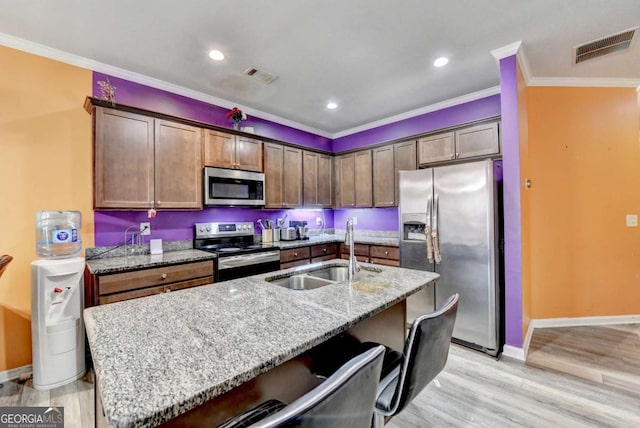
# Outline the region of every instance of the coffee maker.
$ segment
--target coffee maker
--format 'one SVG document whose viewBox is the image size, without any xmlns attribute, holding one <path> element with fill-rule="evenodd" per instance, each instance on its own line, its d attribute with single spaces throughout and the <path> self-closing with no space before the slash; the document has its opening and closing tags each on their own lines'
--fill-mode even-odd
<svg viewBox="0 0 640 428">
<path fill-rule="evenodd" d="M 296 232 L 296 239 L 303 240 L 309 239 L 308 232 L 307 221 L 298 221 L 290 220 L 289 222 L 289 226 L 295 228 Z"/>
</svg>

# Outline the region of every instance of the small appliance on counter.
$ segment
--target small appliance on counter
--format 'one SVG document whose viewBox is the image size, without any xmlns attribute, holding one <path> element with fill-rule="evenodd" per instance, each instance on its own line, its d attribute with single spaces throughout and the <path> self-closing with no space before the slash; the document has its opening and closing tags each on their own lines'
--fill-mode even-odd
<svg viewBox="0 0 640 428">
<path fill-rule="evenodd" d="M 294 227 L 284 227 L 280 229 L 280 239 L 283 241 L 291 241 L 297 239 L 296 230 Z"/>
<path fill-rule="evenodd" d="M 303 240 L 309 239 L 308 232 L 307 221 L 298 221 L 290 220 L 289 222 L 289 226 L 294 228 L 296 232 L 296 239 Z"/>
</svg>

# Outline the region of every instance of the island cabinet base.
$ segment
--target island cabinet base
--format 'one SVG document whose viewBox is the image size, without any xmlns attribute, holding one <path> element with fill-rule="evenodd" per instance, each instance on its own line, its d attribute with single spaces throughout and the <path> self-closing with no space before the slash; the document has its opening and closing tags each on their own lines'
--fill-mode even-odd
<svg viewBox="0 0 640 428">
<path fill-rule="evenodd" d="M 327 346 L 323 343 L 304 353 L 207 402 L 200 406 L 161 425 L 163 427 L 216 427 L 227 419 L 243 412 L 269 399 L 276 399 L 286 403 L 290 403 L 320 384 L 324 378 L 316 374 L 316 368 L 324 365 L 324 360 L 336 361 L 349 356 L 336 356 L 335 353 L 350 351 L 333 346 Z M 405 323 L 406 311 L 405 300 L 375 315 L 360 322 L 345 332 L 342 336 L 362 342 L 377 342 L 402 352 L 406 335 Z M 96 427 L 107 426 L 101 407 L 96 381 Z"/>
</svg>

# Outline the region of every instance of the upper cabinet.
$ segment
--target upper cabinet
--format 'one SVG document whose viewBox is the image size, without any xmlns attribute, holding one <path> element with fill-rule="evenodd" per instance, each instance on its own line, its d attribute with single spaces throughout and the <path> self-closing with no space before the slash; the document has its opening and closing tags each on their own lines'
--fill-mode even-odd
<svg viewBox="0 0 640 428">
<path fill-rule="evenodd" d="M 176 209 L 202 209 L 201 147 L 202 141 L 202 129 L 178 123 L 123 111 L 99 107 L 95 107 L 94 119 L 94 205 L 96 209 L 147 209 L 151 208 Z"/>
<path fill-rule="evenodd" d="M 265 208 L 293 208 L 302 206 L 302 150 L 295 148 L 274 143 L 264 143 L 264 150 L 265 182 Z"/>
<path fill-rule="evenodd" d="M 373 201 L 372 153 L 372 150 L 365 150 L 340 156 L 337 159 L 337 171 L 339 187 L 337 205 L 339 207 L 372 207 Z"/>
<path fill-rule="evenodd" d="M 303 151 L 303 164 L 302 168 L 303 174 L 303 205 L 306 207 L 313 207 L 330 208 L 332 205 L 332 160 L 331 156 L 309 151 Z"/>
<path fill-rule="evenodd" d="M 262 141 L 242 136 L 234 135 L 215 130 L 204 129 L 204 165 L 216 167 L 262 172 L 263 168 L 262 159 Z"/>
<path fill-rule="evenodd" d="M 486 156 L 500 153 L 500 148 L 498 128 L 498 122 L 490 122 L 460 129 L 456 131 L 433 135 L 422 138 L 418 140 L 418 164 L 425 164 L 450 160 Z"/>
<path fill-rule="evenodd" d="M 416 170 L 416 145 L 415 140 L 379 147 L 373 150 L 373 205 L 376 207 L 390 207 L 397 206 L 398 202 L 398 171 L 403 170 Z"/>
</svg>

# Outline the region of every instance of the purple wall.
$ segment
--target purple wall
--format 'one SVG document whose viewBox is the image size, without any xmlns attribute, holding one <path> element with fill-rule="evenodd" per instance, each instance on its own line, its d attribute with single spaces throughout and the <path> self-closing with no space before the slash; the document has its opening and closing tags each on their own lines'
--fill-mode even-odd
<svg viewBox="0 0 640 428">
<path fill-rule="evenodd" d="M 398 208 L 363 208 L 359 209 L 338 209 L 334 210 L 334 227 L 338 229 L 346 229 L 346 221 L 348 217 L 357 217 L 358 222 L 354 229 L 369 230 L 396 231 L 399 229 L 398 216 Z"/>
<path fill-rule="evenodd" d="M 189 119 L 219 126 L 231 128 L 232 122 L 225 117 L 229 109 L 224 108 L 165 91 L 104 74 L 93 72 L 93 97 L 101 98 L 102 93 L 97 82 L 108 79 L 111 84 L 116 87 L 116 102 L 123 104 Z M 332 151 L 332 143 L 331 139 L 248 115 L 248 120 L 242 121 L 241 126 L 253 126 L 256 135 L 262 136 L 321 150 Z"/>
<path fill-rule="evenodd" d="M 193 239 L 193 224 L 199 222 L 252 221 L 259 232 L 260 229 L 256 222 L 257 219 L 271 219 L 275 222 L 277 218 L 283 218 L 285 214 L 289 215 L 284 225 L 288 225 L 288 220 L 307 220 L 310 229 L 319 229 L 315 221 L 316 217 L 324 218 L 326 228 L 333 228 L 334 222 L 332 210 L 313 209 L 283 210 L 257 210 L 249 208 L 229 207 L 222 208 L 207 208 L 201 211 L 158 211 L 156 218 L 148 220 L 146 211 L 94 211 L 95 233 L 95 246 L 119 245 L 124 243 L 124 232 L 128 227 L 137 225 L 141 222 L 151 222 L 151 235 L 143 237 L 146 243 L 151 239 L 162 239 L 166 241 L 187 240 Z"/>
<path fill-rule="evenodd" d="M 502 145 L 504 180 L 504 218 L 505 240 L 505 308 L 506 344 L 519 348 L 523 346 L 522 319 L 522 270 L 521 241 L 520 172 L 519 167 L 520 163 L 519 142 L 517 61 L 515 55 L 500 59 L 501 102 L 502 126 Z"/>
<path fill-rule="evenodd" d="M 333 151 L 336 153 L 378 143 L 394 140 L 431 131 L 462 124 L 494 116 L 500 115 L 500 95 L 495 95 L 488 97 L 429 113 L 353 134 L 333 140 Z"/>
</svg>

